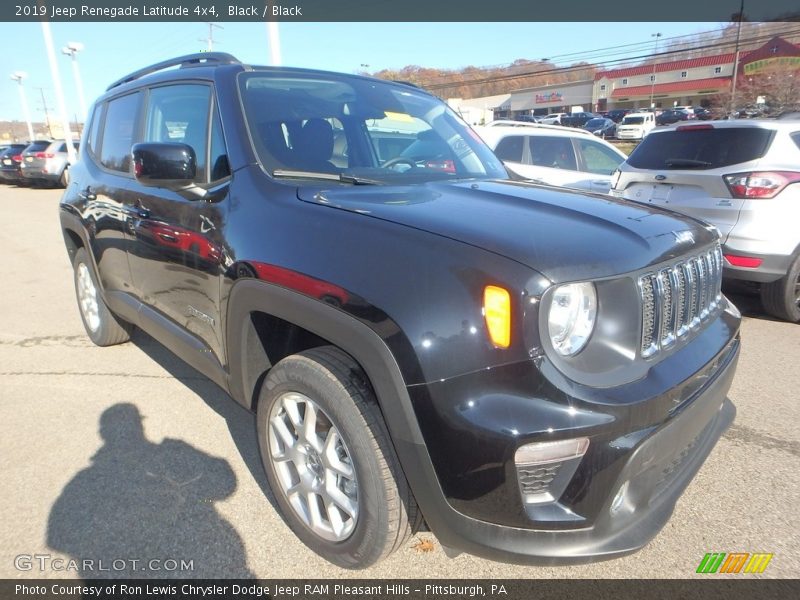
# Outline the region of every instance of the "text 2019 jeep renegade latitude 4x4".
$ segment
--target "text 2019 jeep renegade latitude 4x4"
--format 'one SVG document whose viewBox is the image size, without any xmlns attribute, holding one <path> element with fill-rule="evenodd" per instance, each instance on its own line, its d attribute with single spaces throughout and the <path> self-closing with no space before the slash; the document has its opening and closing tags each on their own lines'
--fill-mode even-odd
<svg viewBox="0 0 800 600">
<path fill-rule="evenodd" d="M 96 103 L 59 212 L 86 332 L 97 345 L 121 343 L 137 325 L 255 412 L 263 465 L 284 517 L 302 541 L 333 563 L 354 569 L 370 565 L 403 544 L 413 530 L 427 524 L 445 547 L 503 560 L 533 563 L 584 562 L 623 555 L 643 546 L 666 523 L 677 500 L 735 414 L 727 395 L 738 356 L 740 315 L 720 292 L 722 262 L 716 231 L 698 221 L 659 208 L 512 180 L 496 157 L 444 103 L 411 85 L 318 71 L 244 66 L 229 55 L 210 53 L 178 58 L 138 71 L 113 84 Z"/>
</svg>

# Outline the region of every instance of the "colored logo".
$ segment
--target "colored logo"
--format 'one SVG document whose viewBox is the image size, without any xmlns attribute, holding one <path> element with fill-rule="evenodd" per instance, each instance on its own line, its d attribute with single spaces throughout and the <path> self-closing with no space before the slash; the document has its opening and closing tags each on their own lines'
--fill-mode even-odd
<svg viewBox="0 0 800 600">
<path fill-rule="evenodd" d="M 707 553 L 705 555 L 697 568 L 696 572 L 705 574 L 728 573 L 763 573 L 774 555 L 770 553 Z"/>
</svg>

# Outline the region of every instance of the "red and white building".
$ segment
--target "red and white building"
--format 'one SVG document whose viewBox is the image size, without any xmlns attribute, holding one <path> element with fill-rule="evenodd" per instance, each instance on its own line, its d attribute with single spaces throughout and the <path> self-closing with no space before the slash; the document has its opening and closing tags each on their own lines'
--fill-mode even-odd
<svg viewBox="0 0 800 600">
<path fill-rule="evenodd" d="M 619 108 L 648 108 L 652 102 L 656 108 L 669 108 L 674 106 L 691 105 L 709 106 L 714 96 L 730 90 L 734 69 L 735 53 L 728 53 L 633 67 L 606 70 L 596 73 L 593 86 L 594 108 L 599 112 Z M 737 78 L 775 69 L 795 69 L 800 67 L 800 47 L 776 36 L 757 50 L 740 54 Z"/>
</svg>

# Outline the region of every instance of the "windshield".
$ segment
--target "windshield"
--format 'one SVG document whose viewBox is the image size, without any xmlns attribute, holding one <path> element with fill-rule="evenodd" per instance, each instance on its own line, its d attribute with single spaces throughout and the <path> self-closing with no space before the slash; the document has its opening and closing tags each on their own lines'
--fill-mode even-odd
<svg viewBox="0 0 800 600">
<path fill-rule="evenodd" d="M 371 183 L 407 183 L 456 178 L 508 178 L 503 165 L 473 131 L 443 102 L 412 87 L 345 75 L 313 73 L 271 73 L 255 71 L 239 75 L 239 87 L 247 121 L 256 154 L 263 167 L 273 176 L 312 180 L 317 179 L 366 182 Z"/>
<path fill-rule="evenodd" d="M 622 122 L 622 124 L 627 125 L 642 124 L 644 119 L 640 116 L 638 117 L 625 117 Z"/>
<path fill-rule="evenodd" d="M 605 119 L 601 118 L 592 118 L 594 119 L 590 119 L 586 124 L 586 127 L 600 127 L 604 125 L 605 123 Z"/>
</svg>

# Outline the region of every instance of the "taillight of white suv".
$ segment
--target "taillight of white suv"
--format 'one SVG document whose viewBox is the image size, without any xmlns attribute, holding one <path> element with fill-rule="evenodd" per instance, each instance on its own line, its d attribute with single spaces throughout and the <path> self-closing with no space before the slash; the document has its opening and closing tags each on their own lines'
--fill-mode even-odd
<svg viewBox="0 0 800 600">
<path fill-rule="evenodd" d="M 800 172 L 786 171 L 767 171 L 763 172 L 750 172 L 733 174 L 722 176 L 734 198 L 743 199 L 768 199 L 773 198 L 783 190 L 789 184 L 800 182 Z"/>
</svg>

